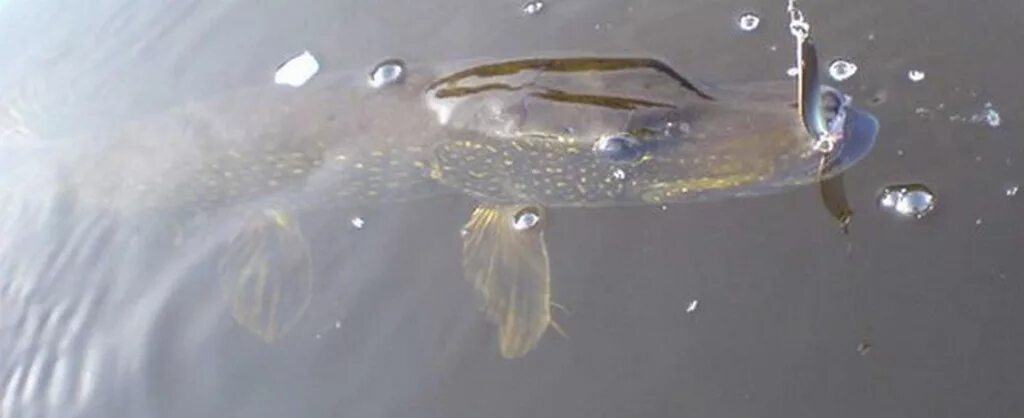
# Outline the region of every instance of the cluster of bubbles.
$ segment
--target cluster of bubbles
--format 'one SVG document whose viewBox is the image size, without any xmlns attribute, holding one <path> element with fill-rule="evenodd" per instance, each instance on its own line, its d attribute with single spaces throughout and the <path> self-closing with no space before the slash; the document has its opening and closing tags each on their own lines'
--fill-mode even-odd
<svg viewBox="0 0 1024 418">
<path fill-rule="evenodd" d="M 931 190 L 923 184 L 910 184 L 906 185 L 896 185 L 887 187 L 883 189 L 879 197 L 879 205 L 882 209 L 904 217 L 922 218 L 931 212 L 935 207 L 935 197 Z"/>
<path fill-rule="evenodd" d="M 527 15 L 535 15 L 540 13 L 544 9 L 545 5 L 542 1 L 537 0 L 529 1 L 522 6 L 522 12 Z"/>
<path fill-rule="evenodd" d="M 971 123 L 984 123 L 991 127 L 997 127 L 1001 125 L 1001 116 L 994 108 L 991 102 L 986 102 L 982 111 L 982 112 L 972 115 L 970 119 Z"/>
</svg>

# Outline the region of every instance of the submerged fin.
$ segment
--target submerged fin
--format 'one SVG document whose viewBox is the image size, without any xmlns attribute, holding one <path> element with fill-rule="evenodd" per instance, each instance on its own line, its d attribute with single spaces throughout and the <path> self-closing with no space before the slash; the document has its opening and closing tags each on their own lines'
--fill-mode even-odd
<svg viewBox="0 0 1024 418">
<path fill-rule="evenodd" d="M 286 334 L 299 320 L 310 302 L 312 286 L 312 268 L 309 245 L 297 224 L 281 211 L 267 211 L 251 215 L 246 219 L 241 232 L 230 242 L 218 265 L 218 274 L 233 317 L 238 323 L 266 342 L 273 342 Z"/>
<path fill-rule="evenodd" d="M 522 357 L 534 348 L 551 323 L 550 306 L 550 271 L 549 260 L 543 234 L 543 214 L 540 208 L 513 206 L 493 206 L 481 205 L 475 209 L 465 228 L 463 242 L 463 266 L 466 277 L 483 297 L 484 308 L 489 319 L 498 323 L 501 355 L 507 359 Z M 515 226 L 516 219 L 523 210 L 530 210 L 541 218 L 537 223 L 525 228 Z"/>
</svg>

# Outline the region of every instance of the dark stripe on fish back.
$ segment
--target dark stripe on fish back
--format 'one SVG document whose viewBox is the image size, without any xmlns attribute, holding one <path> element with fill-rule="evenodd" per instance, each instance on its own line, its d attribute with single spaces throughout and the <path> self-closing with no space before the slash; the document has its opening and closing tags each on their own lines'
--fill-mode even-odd
<svg viewBox="0 0 1024 418">
<path fill-rule="evenodd" d="M 645 58 L 584 58 L 544 59 L 536 59 L 516 60 L 484 65 L 457 72 L 434 82 L 429 85 L 427 89 L 433 89 L 444 84 L 451 84 L 470 77 L 491 77 L 508 75 L 527 70 L 570 73 L 599 71 L 600 72 L 648 68 L 664 74 L 677 81 L 680 85 L 707 100 L 715 99 L 703 92 L 665 63 L 655 59 Z"/>
</svg>

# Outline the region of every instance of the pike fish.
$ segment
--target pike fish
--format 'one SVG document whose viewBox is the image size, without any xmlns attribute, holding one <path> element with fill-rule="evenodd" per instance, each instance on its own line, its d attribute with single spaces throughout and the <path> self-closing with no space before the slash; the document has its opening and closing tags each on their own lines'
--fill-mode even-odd
<svg viewBox="0 0 1024 418">
<path fill-rule="evenodd" d="M 311 288 L 310 248 L 291 216 L 305 210 L 362 207 L 454 194 L 469 196 L 479 202 L 465 226 L 462 251 L 464 274 L 480 295 L 486 316 L 497 325 L 501 356 L 519 358 L 532 350 L 552 323 L 549 257 L 544 235 L 544 208 L 655 205 L 774 193 L 819 182 L 843 173 L 871 150 L 878 129 L 875 118 L 849 105 L 841 92 L 819 85 L 816 78 L 712 86 L 685 78 L 665 62 L 652 58 L 577 56 L 429 65 L 401 65 L 401 76 L 385 84 L 369 84 L 367 72 L 320 76 L 300 87 L 273 85 L 242 90 L 173 108 L 102 134 L 103 146 L 75 160 L 65 179 L 81 203 L 126 214 L 222 212 L 251 214 L 245 229 L 230 243 L 219 265 L 236 321 L 269 342 L 285 334 L 304 312 Z M 816 150 L 806 121 L 832 127 L 837 140 L 827 156 Z"/>
</svg>

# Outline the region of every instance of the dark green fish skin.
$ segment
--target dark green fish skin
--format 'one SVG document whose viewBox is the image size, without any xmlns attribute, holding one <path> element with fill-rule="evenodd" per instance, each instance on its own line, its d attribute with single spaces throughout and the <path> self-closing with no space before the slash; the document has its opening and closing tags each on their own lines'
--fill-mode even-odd
<svg viewBox="0 0 1024 418">
<path fill-rule="evenodd" d="M 663 63 L 649 58 L 576 58 L 519 60 L 494 63 L 408 67 L 403 83 L 376 88 L 369 86 L 366 73 L 318 77 L 300 88 L 275 85 L 249 89 L 185 105 L 127 124 L 98 138 L 107 145 L 75 161 L 69 180 L 81 200 L 122 211 L 162 209 L 213 209 L 242 205 L 282 208 L 363 206 L 461 192 L 491 204 L 529 203 L 551 206 L 595 206 L 651 204 L 769 192 L 816 181 L 816 160 L 794 108 L 795 87 L 788 80 L 712 89 L 687 80 Z M 594 143 L 604 136 L 627 134 L 643 143 L 644 158 L 626 164 L 604 160 L 593 152 Z"/>
</svg>

